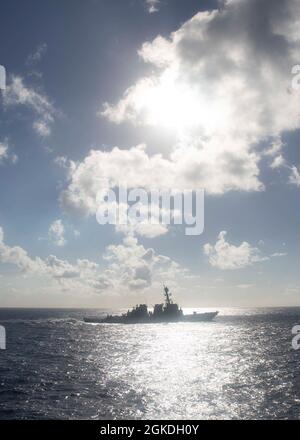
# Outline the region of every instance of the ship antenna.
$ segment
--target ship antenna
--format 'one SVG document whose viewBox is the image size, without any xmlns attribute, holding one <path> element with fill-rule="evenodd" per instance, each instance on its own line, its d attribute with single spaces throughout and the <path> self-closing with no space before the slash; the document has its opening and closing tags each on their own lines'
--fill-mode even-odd
<svg viewBox="0 0 300 440">
<path fill-rule="evenodd" d="M 166 304 L 168 304 L 168 305 L 172 303 L 171 296 L 172 296 L 167 286 L 164 283 L 164 295 L 166 300 Z"/>
</svg>

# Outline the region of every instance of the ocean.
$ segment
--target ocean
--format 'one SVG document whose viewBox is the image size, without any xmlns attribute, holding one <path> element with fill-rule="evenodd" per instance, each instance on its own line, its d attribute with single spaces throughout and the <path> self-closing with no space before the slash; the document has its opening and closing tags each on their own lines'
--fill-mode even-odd
<svg viewBox="0 0 300 440">
<path fill-rule="evenodd" d="M 136 419 L 300 419 L 300 351 L 292 349 L 292 327 L 300 323 L 300 308 L 267 309 L 220 309 L 220 315 L 212 323 L 187 323 L 132 325 L 113 325 L 87 324 L 83 322 L 83 317 L 97 314 L 101 315 L 105 311 L 72 310 L 0 309 L 0 324 L 5 327 L 7 334 L 7 350 L 0 350 L 0 419 L 93 419 L 97 420 Z"/>
</svg>

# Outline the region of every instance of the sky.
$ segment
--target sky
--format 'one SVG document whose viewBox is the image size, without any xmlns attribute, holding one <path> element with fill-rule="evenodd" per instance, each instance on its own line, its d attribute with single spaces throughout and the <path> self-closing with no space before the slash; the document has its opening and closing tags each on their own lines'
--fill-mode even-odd
<svg viewBox="0 0 300 440">
<path fill-rule="evenodd" d="M 152 304 L 161 300 L 163 282 L 170 286 L 176 300 L 186 307 L 295 306 L 300 304 L 299 246 L 300 242 L 300 116 L 300 79 L 291 71 L 300 61 L 300 6 L 297 0 L 160 0 L 26 0 L 2 0 L 0 21 L 0 64 L 6 68 L 6 89 L 0 92 L 0 307 L 127 307 L 143 301 Z M 186 236 L 184 225 L 102 226 L 97 222 L 98 192 L 104 187 L 115 188 L 119 185 L 147 189 L 205 190 L 204 229 L 202 235 Z"/>
</svg>

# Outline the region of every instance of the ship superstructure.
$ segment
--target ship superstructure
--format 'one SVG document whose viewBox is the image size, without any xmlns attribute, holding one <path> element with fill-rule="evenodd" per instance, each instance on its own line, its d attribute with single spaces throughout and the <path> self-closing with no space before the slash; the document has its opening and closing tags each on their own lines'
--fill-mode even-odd
<svg viewBox="0 0 300 440">
<path fill-rule="evenodd" d="M 132 309 L 121 315 L 108 315 L 104 318 L 93 317 L 89 318 L 84 318 L 85 322 L 92 323 L 105 323 L 128 324 L 150 323 L 169 322 L 190 322 L 211 321 L 217 316 L 218 312 L 198 313 L 194 312 L 194 314 L 184 315 L 182 309 L 177 305 L 179 304 L 173 302 L 171 293 L 168 287 L 164 285 L 164 303 L 154 305 L 153 311 L 148 311 L 148 308 L 146 304 L 137 305 Z"/>
</svg>

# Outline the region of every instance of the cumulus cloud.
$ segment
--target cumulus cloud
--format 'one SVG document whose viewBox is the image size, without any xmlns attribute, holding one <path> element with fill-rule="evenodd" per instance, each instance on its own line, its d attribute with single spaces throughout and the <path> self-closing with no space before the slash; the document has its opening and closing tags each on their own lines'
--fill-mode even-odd
<svg viewBox="0 0 300 440">
<path fill-rule="evenodd" d="M 58 246 L 63 246 L 66 244 L 65 233 L 65 228 L 61 219 L 57 219 L 59 220 L 55 220 L 50 226 L 49 229 L 48 234 L 50 241 L 51 241 Z"/>
<path fill-rule="evenodd" d="M 15 154 L 10 152 L 9 149 L 9 145 L 7 140 L 0 142 L 0 164 L 1 164 L 6 161 L 8 161 L 14 164 L 18 161 L 18 156 Z"/>
<path fill-rule="evenodd" d="M 243 189 L 244 191 L 259 190 L 262 186 L 257 178 L 259 172 L 257 164 L 258 159 L 256 153 L 246 153 L 241 143 L 239 152 L 230 151 L 230 145 L 225 151 L 220 152 L 220 144 L 212 139 L 203 150 L 196 146 L 187 150 L 183 147 L 175 150 L 169 158 L 164 158 L 161 154 L 151 155 L 147 153 L 145 145 L 141 145 L 125 150 L 115 148 L 109 152 L 105 152 L 98 150 L 92 150 L 82 162 L 76 163 L 72 162 L 68 172 L 69 180 L 68 187 L 60 193 L 60 202 L 64 210 L 70 212 L 76 212 L 88 215 L 94 215 L 97 209 L 97 193 L 104 188 L 113 188 L 122 184 L 129 188 L 140 187 L 150 189 L 172 188 L 180 190 L 205 188 L 208 193 L 221 194 L 226 191 Z M 227 141 L 223 138 L 222 142 L 224 146 Z M 206 148 L 210 149 L 208 155 Z"/>
<path fill-rule="evenodd" d="M 272 254 L 271 253 L 271 257 L 284 257 L 288 255 L 286 252 L 276 252 Z"/>
<path fill-rule="evenodd" d="M 34 52 L 29 55 L 26 62 L 28 65 L 32 65 L 38 63 L 43 57 L 46 54 L 47 50 L 47 45 L 46 43 L 42 43 L 38 45 Z"/>
<path fill-rule="evenodd" d="M 289 183 L 298 187 L 300 187 L 300 174 L 297 167 L 296 166 L 292 166 L 291 168 L 291 172 L 289 178 Z"/>
<path fill-rule="evenodd" d="M 79 259 L 73 264 L 65 260 L 58 259 L 55 255 L 51 255 L 45 259 L 42 259 L 38 257 L 34 258 L 30 257 L 25 249 L 18 246 L 10 246 L 5 243 L 3 230 L 0 226 L 0 263 L 11 264 L 19 268 L 24 275 L 47 277 L 55 281 L 64 287 L 75 288 L 73 287 L 81 288 L 85 285 L 90 286 L 99 268 L 98 264 L 97 264 L 88 260 L 81 260 Z"/>
<path fill-rule="evenodd" d="M 40 92 L 31 87 L 26 86 L 22 77 L 13 75 L 10 82 L 7 87 L 4 94 L 4 102 L 7 107 L 22 105 L 30 109 L 34 113 L 35 117 L 33 128 L 38 135 L 42 137 L 46 137 L 50 135 L 52 126 L 58 113 L 54 106 L 50 101 L 48 97 Z"/>
<path fill-rule="evenodd" d="M 49 124 L 44 120 L 34 121 L 33 127 L 36 133 L 40 136 L 45 138 L 46 137 L 50 136 L 51 132 L 51 129 Z"/>
<path fill-rule="evenodd" d="M 26 250 L 18 246 L 10 246 L 5 243 L 3 230 L 0 226 L 0 262 L 2 263 L 11 264 L 19 268 L 24 275 L 30 276 L 48 277 L 57 283 L 62 287 L 71 289 L 75 288 L 80 289 L 91 286 L 99 270 L 99 265 L 88 260 L 81 260 L 79 259 L 73 264 L 65 260 L 62 260 L 53 255 L 51 255 L 45 259 L 42 259 L 38 257 L 34 258 L 30 257 Z"/>
<path fill-rule="evenodd" d="M 1 142 L 0 145 L 0 162 L 2 162 L 4 158 L 5 159 L 7 158 L 7 154 L 8 146 L 6 143 Z"/>
<path fill-rule="evenodd" d="M 185 270 L 169 258 L 165 256 L 159 255 L 151 248 L 147 249 L 143 246 L 139 244 L 137 239 L 132 236 L 126 236 L 121 245 L 112 245 L 108 246 L 103 258 L 110 263 L 109 269 L 106 274 L 102 275 L 101 282 L 105 281 L 105 285 L 113 284 L 115 289 L 119 289 L 131 291 L 132 290 L 149 288 L 153 284 L 153 280 L 157 283 L 167 282 L 171 283 L 180 276 L 184 275 Z"/>
<path fill-rule="evenodd" d="M 24 272 L 37 272 L 41 271 L 44 267 L 42 260 L 38 258 L 34 259 L 28 256 L 27 252 L 22 248 L 18 246 L 10 247 L 4 243 L 4 233 L 2 227 L 0 227 L 0 263 L 7 263 L 15 265 Z"/>
<path fill-rule="evenodd" d="M 162 224 L 139 223 L 137 222 L 136 224 L 132 225 L 116 225 L 116 231 L 124 234 L 128 236 L 129 235 L 133 236 L 136 235 L 143 237 L 150 238 L 154 238 L 167 234 L 169 229 L 166 225 Z"/>
<path fill-rule="evenodd" d="M 277 155 L 273 160 L 270 166 L 272 169 L 276 169 L 281 167 L 285 165 L 286 163 L 284 157 L 281 155 Z"/>
<path fill-rule="evenodd" d="M 238 246 L 230 243 L 226 240 L 227 235 L 227 231 L 221 231 L 218 237 L 217 242 L 213 245 L 208 243 L 203 246 L 204 253 L 208 258 L 210 265 L 222 270 L 233 270 L 242 269 L 253 265 L 256 263 L 266 261 L 272 258 L 285 257 L 288 253 L 276 252 L 270 255 L 263 255 L 260 249 L 252 245 L 245 241 Z M 258 244 L 262 245 L 264 244 L 261 240 Z"/>
<path fill-rule="evenodd" d="M 5 143 L 1 142 L 0 143 L 0 163 L 5 159 L 8 157 L 8 146 L 6 142 Z"/>
<path fill-rule="evenodd" d="M 281 153 L 283 148 L 285 145 L 283 142 L 281 137 L 279 136 L 273 140 L 269 149 L 268 147 L 265 152 L 265 155 L 271 157 L 271 158 L 277 156 Z"/>
<path fill-rule="evenodd" d="M 291 90 L 291 80 L 290 67 L 298 62 L 300 56 L 299 43 L 300 3 L 295 0 L 251 0 L 229 0 L 219 10 L 200 12 L 185 23 L 167 38 L 159 36 L 152 41 L 144 43 L 139 52 L 140 58 L 151 66 L 151 74 L 141 78 L 126 90 L 122 98 L 114 105 L 106 103 L 100 114 L 115 123 L 129 121 L 135 124 L 156 127 L 165 127 L 177 131 L 180 148 L 172 156 L 179 161 L 185 157 L 184 164 L 188 163 L 191 173 L 209 193 L 221 193 L 235 189 L 256 191 L 263 188 L 259 176 L 258 163 L 264 154 L 262 142 L 268 139 L 278 139 L 283 132 L 298 129 L 300 125 L 298 106 L 298 95 Z M 187 171 L 176 162 L 182 180 Z M 272 164 L 278 166 L 279 159 Z"/>
<path fill-rule="evenodd" d="M 138 125 L 148 125 L 154 128 L 167 127 L 177 134 L 177 141 L 164 154 L 150 154 L 143 145 L 122 149 L 116 147 L 107 152 L 93 150 L 79 163 L 70 162 L 68 187 L 61 193 L 60 200 L 64 209 L 94 215 L 97 206 L 96 195 L 103 187 L 113 187 L 123 183 L 130 187 L 161 188 L 194 189 L 204 188 L 208 194 L 221 194 L 231 191 L 259 191 L 264 189 L 259 168 L 261 158 L 269 155 L 271 168 L 277 168 L 285 164 L 281 151 L 283 147 L 281 136 L 283 132 L 299 128 L 298 95 L 290 90 L 291 79 L 290 68 L 300 57 L 299 35 L 296 24 L 300 22 L 300 4 L 294 0 L 271 0 L 261 1 L 230 0 L 219 10 L 198 13 L 167 38 L 158 35 L 153 41 L 144 43 L 139 51 L 141 59 L 151 66 L 151 74 L 142 78 L 126 90 L 122 98 L 114 105 L 106 103 L 100 115 L 115 123 L 129 121 Z"/>
<path fill-rule="evenodd" d="M 143 291 L 163 282 L 167 282 L 173 285 L 183 280 L 187 272 L 175 262 L 168 257 L 158 254 L 151 248 L 147 249 L 138 243 L 137 239 L 131 236 L 127 236 L 120 245 L 111 245 L 107 247 L 104 257 L 105 267 L 101 270 L 98 263 L 85 259 L 77 259 L 75 263 L 60 259 L 53 254 L 44 259 L 30 257 L 24 249 L 18 246 L 10 246 L 5 243 L 3 230 L 0 226 L 0 263 L 12 264 L 20 269 L 23 274 L 34 276 L 47 277 L 57 283 L 66 290 L 87 291 L 92 294 L 97 294 L 101 293 L 123 295 L 130 294 L 131 290 Z"/>
<path fill-rule="evenodd" d="M 269 259 L 269 257 L 263 256 L 258 248 L 252 246 L 247 242 L 243 242 L 238 247 L 226 241 L 227 231 L 221 231 L 218 237 L 218 239 L 215 245 L 207 244 L 204 245 L 204 254 L 208 256 L 210 264 L 214 267 L 224 270 L 233 270 L 240 269 L 251 266 L 255 263 L 264 261 Z"/>
<path fill-rule="evenodd" d="M 159 11 L 160 4 L 160 0 L 146 0 L 146 6 L 149 13 L 151 14 Z"/>
<path fill-rule="evenodd" d="M 54 163 L 59 166 L 59 167 L 68 169 L 70 166 L 70 161 L 66 158 L 68 157 L 62 156 L 58 156 L 54 158 Z"/>
<path fill-rule="evenodd" d="M 245 136 L 249 142 L 299 127 L 299 115 L 297 111 L 297 96 L 287 92 L 291 82 L 290 67 L 297 59 L 299 53 L 297 49 L 298 37 L 295 25 L 300 18 L 300 7 L 297 0 L 267 0 L 262 3 L 258 0 L 249 1 L 241 0 L 234 0 L 227 3 L 223 9 L 210 12 L 200 12 L 182 26 L 167 39 L 159 36 L 151 42 L 144 43 L 139 53 L 143 60 L 157 68 L 156 74 L 142 79 L 126 91 L 121 101 L 115 106 L 106 105 L 105 115 L 114 121 L 133 119 L 139 123 L 156 125 L 160 123 L 151 112 L 158 110 L 159 117 L 168 108 L 165 117 L 178 117 L 178 123 L 186 115 L 188 121 L 184 121 L 187 125 L 193 124 L 207 135 L 222 132 Z M 191 115 L 189 104 L 193 104 L 197 110 L 196 114 Z M 161 99 L 161 93 L 166 95 L 170 100 Z M 167 107 L 160 110 L 157 103 Z M 284 102 L 284 107 L 278 106 Z M 170 115 L 173 107 L 174 114 Z"/>
</svg>

